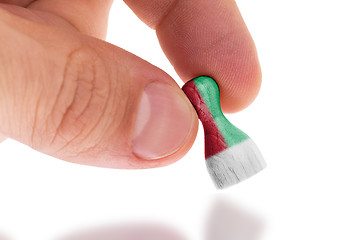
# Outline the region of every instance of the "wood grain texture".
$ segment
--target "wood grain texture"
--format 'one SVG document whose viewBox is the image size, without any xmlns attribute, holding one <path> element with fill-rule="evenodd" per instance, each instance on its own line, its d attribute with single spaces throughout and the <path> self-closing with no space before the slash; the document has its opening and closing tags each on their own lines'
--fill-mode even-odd
<svg viewBox="0 0 341 240">
<path fill-rule="evenodd" d="M 196 111 L 201 122 L 202 122 L 205 134 L 205 157 L 206 159 L 228 148 L 226 143 L 215 122 L 213 117 L 204 100 L 200 94 L 193 80 L 191 80 L 184 85 L 182 89 L 185 93 L 193 105 Z"/>
<path fill-rule="evenodd" d="M 220 103 L 220 90 L 218 85 L 215 80 L 210 77 L 206 76 L 201 76 L 194 79 L 193 80 L 199 92 L 210 112 L 213 118 L 215 123 L 224 139 L 229 148 L 250 138 L 242 131 L 229 122 L 226 118 L 222 111 Z"/>
<path fill-rule="evenodd" d="M 258 148 L 252 140 L 249 139 L 245 141 L 206 159 L 206 163 L 208 171 L 211 177 L 217 188 L 221 189 L 238 183 L 254 175 L 266 167 L 266 164 Z"/>
<path fill-rule="evenodd" d="M 218 85 L 212 78 L 205 76 L 200 76 L 186 83 L 182 88 L 194 107 L 203 125 L 205 133 L 205 150 L 206 164 L 209 173 L 217 188 L 225 188 L 250 177 L 265 168 L 266 164 L 259 150 L 254 142 L 242 131 L 236 127 L 227 120 L 222 112 L 220 104 L 220 94 Z"/>
</svg>

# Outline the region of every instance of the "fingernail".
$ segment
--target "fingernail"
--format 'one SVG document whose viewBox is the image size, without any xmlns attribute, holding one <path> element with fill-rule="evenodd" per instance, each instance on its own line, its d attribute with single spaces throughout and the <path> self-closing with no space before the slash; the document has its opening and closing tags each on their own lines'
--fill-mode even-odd
<svg viewBox="0 0 341 240">
<path fill-rule="evenodd" d="M 193 108 L 189 101 L 180 89 L 169 85 L 157 82 L 152 82 L 145 87 L 140 103 L 134 131 L 132 146 L 133 153 L 140 158 L 147 160 L 153 160 L 168 156 L 180 149 L 190 135 L 194 124 L 195 116 Z"/>
</svg>

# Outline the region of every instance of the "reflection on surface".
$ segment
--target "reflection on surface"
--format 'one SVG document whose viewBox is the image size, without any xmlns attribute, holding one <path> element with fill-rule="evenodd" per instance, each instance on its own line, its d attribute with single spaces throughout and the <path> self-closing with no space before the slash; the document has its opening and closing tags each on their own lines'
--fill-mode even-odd
<svg viewBox="0 0 341 240">
<path fill-rule="evenodd" d="M 231 203 L 227 200 L 223 198 L 217 198 L 214 203 L 208 219 L 205 240 L 260 240 L 263 226 L 260 220 L 255 216 L 251 214 L 237 206 Z"/>
<path fill-rule="evenodd" d="M 183 235 L 194 231 L 198 233 L 197 236 L 202 235 L 196 239 L 188 239 L 191 240 L 260 240 L 263 227 L 263 225 L 260 218 L 240 207 L 224 197 L 218 197 L 214 198 L 214 199 L 208 212 L 209 213 L 207 219 L 203 219 L 204 223 L 204 230 L 205 234 L 202 234 L 203 230 L 198 227 L 198 229 L 188 229 L 188 232 L 180 233 L 169 227 L 158 224 L 135 223 L 127 224 L 115 224 L 104 227 L 96 228 L 92 230 L 84 230 L 78 233 L 72 234 L 64 238 L 58 239 L 59 240 L 188 240 Z"/>
<path fill-rule="evenodd" d="M 174 230 L 164 226 L 159 225 L 147 224 L 127 224 L 125 225 L 108 227 L 87 231 L 73 235 L 60 239 L 61 240 L 184 240 L 186 239 Z"/>
<path fill-rule="evenodd" d="M 10 240 L 10 239 L 6 237 L 2 234 L 0 232 L 0 240 Z"/>
</svg>

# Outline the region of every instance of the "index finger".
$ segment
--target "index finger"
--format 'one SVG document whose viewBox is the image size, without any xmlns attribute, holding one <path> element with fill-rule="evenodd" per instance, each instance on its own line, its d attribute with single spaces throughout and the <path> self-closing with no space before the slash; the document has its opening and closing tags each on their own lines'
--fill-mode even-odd
<svg viewBox="0 0 341 240">
<path fill-rule="evenodd" d="M 137 15 L 142 20 L 151 27 L 155 29 L 163 50 L 174 67 L 180 77 L 185 81 L 201 75 L 207 75 L 212 77 L 218 82 L 221 92 L 221 103 L 224 112 L 233 112 L 238 111 L 246 107 L 254 100 L 258 93 L 261 83 L 261 72 L 256 49 L 251 36 L 244 22 L 236 4 L 233 0 L 140 0 L 124 0 L 128 5 Z"/>
</svg>

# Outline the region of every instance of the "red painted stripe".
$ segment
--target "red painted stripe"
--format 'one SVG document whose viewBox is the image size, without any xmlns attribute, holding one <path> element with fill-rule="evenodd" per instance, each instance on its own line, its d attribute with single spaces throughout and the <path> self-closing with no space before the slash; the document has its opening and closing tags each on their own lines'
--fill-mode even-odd
<svg viewBox="0 0 341 240">
<path fill-rule="evenodd" d="M 195 84 L 193 79 L 185 84 L 182 88 L 194 107 L 197 113 L 199 118 L 202 122 L 205 134 L 205 157 L 206 159 L 228 148 L 228 147 L 214 120 L 205 102 Z"/>
</svg>

